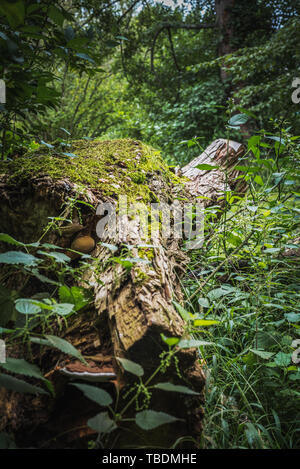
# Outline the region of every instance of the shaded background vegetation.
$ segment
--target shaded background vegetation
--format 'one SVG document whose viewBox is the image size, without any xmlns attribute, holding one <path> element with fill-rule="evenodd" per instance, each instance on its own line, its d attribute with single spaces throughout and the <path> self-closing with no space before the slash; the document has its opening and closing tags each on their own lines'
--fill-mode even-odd
<svg viewBox="0 0 300 469">
<path fill-rule="evenodd" d="M 20 0 L 16 2 L 6 0 L 1 3 L 1 32 L 0 36 L 1 62 L 0 73 L 7 85 L 7 102 L 1 113 L 2 157 L 13 155 L 14 149 L 33 141 L 50 141 L 66 135 L 62 127 L 74 138 L 89 137 L 129 136 L 142 139 L 162 149 L 169 160 L 178 163 L 185 158 L 180 141 L 198 136 L 204 145 L 213 139 L 224 135 L 224 110 L 227 106 L 229 97 L 235 98 L 232 110 L 241 107 L 253 112 L 252 129 L 270 128 L 270 119 L 288 119 L 295 133 L 300 133 L 298 108 L 291 102 L 291 85 L 293 78 L 297 76 L 299 64 L 299 5 L 297 1 L 275 1 L 256 0 L 250 3 L 246 1 L 183 1 L 175 8 L 166 2 L 112 1 L 40 1 Z M 216 10 L 226 7 L 228 12 L 218 17 Z M 223 52 L 227 53 L 226 59 L 222 58 Z"/>
</svg>

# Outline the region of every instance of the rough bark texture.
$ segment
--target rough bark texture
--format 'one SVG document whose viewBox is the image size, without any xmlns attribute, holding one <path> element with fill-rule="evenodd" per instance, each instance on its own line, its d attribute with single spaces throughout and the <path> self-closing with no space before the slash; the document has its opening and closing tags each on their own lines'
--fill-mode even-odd
<svg viewBox="0 0 300 469">
<path fill-rule="evenodd" d="M 219 57 L 222 57 L 233 52 L 232 44 L 231 44 L 233 33 L 233 25 L 231 15 L 231 10 L 236 0 L 216 0 L 215 3 L 216 17 L 216 21 L 221 34 L 221 38 L 219 43 L 218 52 Z M 227 71 L 225 67 L 222 67 L 220 73 L 221 71 L 221 77 L 222 83 L 226 81 L 228 77 Z"/>
<path fill-rule="evenodd" d="M 146 376 L 150 375 L 160 363 L 159 354 L 165 349 L 160 335 L 180 337 L 184 334 L 184 322 L 171 301 L 182 302 L 180 279 L 188 259 L 186 253 L 181 250 L 181 240 L 171 238 L 165 239 L 157 232 L 150 241 L 154 247 L 137 247 L 145 242 L 141 234 L 139 217 L 128 217 L 125 222 L 126 227 L 121 237 L 113 241 L 119 252 L 124 244 L 133 246 L 130 252 L 132 258 L 144 258 L 150 262 L 136 262 L 129 271 L 123 265 L 109 261 L 112 254 L 106 246 L 97 243 L 92 253 L 94 260 L 80 281 L 89 283 L 94 292 L 94 306 L 69 319 L 67 329 L 57 333 L 70 342 L 80 351 L 87 361 L 87 366 L 53 349 L 39 350 L 38 346 L 32 348 L 35 358 L 47 378 L 53 382 L 56 390 L 56 398 L 52 400 L 45 396 L 33 397 L 1 389 L 0 410 L 0 430 L 15 432 L 18 443 L 23 446 L 60 447 L 81 447 L 96 433 L 86 426 L 86 420 L 99 412 L 99 407 L 89 401 L 75 388 L 67 385 L 69 381 L 68 373 L 77 372 L 116 373 L 117 379 L 100 385 L 115 395 L 117 389 L 128 390 L 131 380 L 119 364 L 115 357 L 128 358 L 142 365 Z M 57 215 L 68 197 L 78 196 L 78 186 L 68 178 L 56 180 L 47 175 L 36 174 L 18 186 L 8 182 L 7 177 L 3 176 L 0 190 L 1 204 L 2 231 L 8 233 L 21 241 L 30 242 L 40 237 L 46 217 Z M 154 447 L 171 445 L 179 436 L 200 434 L 201 428 L 204 377 L 197 352 L 193 350 L 183 350 L 178 354 L 180 370 L 184 381 L 199 393 L 199 397 L 184 398 L 176 393 L 153 392 L 151 408 L 169 413 L 185 420 L 171 425 L 165 425 L 151 432 L 136 431 L 133 425 L 128 426 L 129 432 L 119 432 L 115 447 L 144 444 Z M 237 185 L 234 167 L 244 148 L 238 143 L 219 139 L 211 144 L 205 152 L 182 169 L 184 192 L 188 201 L 194 200 L 195 196 L 203 195 L 207 197 L 205 205 L 214 204 L 226 189 L 241 192 L 245 189 Z M 149 174 L 147 184 L 160 202 L 171 203 L 178 195 L 178 185 L 167 185 L 160 172 Z M 97 241 L 96 227 L 99 217 L 83 206 L 82 220 L 73 212 L 73 223 L 83 222 L 84 227 L 78 236 L 91 236 Z M 115 197 L 106 197 L 99 188 L 86 187 L 80 198 L 95 207 L 103 201 L 117 202 Z M 182 384 L 182 379 L 177 376 L 175 367 L 171 366 L 158 380 Z M 46 240 L 66 247 L 70 244 L 70 239 L 49 231 Z M 203 163 L 217 165 L 219 169 L 208 171 L 198 170 L 196 166 Z M 28 296 L 38 291 L 39 285 L 29 283 L 27 292 Z M 14 356 L 22 356 L 23 348 L 18 351 L 8 350 Z M 16 282 L 16 278 L 8 279 L 7 288 Z M 139 142 L 134 142 L 135 150 L 139 155 Z M 65 214 L 67 218 L 71 216 L 67 204 Z M 54 439 L 60 432 L 63 436 Z"/>
</svg>

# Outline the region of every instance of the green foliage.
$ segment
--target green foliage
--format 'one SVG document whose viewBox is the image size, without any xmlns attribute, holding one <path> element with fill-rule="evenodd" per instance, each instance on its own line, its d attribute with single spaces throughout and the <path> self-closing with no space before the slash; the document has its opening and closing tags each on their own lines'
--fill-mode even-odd
<svg viewBox="0 0 300 469">
<path fill-rule="evenodd" d="M 276 116 L 283 119 L 288 119 L 293 128 L 293 132 L 297 135 L 299 132 L 298 106 L 293 103 L 291 97 L 293 79 L 299 75 L 299 52 L 297 46 L 299 42 L 299 17 L 292 20 L 274 34 L 271 38 L 259 46 L 255 45 L 249 48 L 240 50 L 236 53 L 226 58 L 226 65 L 233 78 L 233 83 L 238 85 L 241 81 L 243 86 L 238 86 L 235 96 L 240 106 L 244 107 L 253 112 L 257 115 L 257 120 L 261 126 L 267 126 L 268 119 Z"/>
<path fill-rule="evenodd" d="M 194 329 L 195 339 L 214 339 L 210 347 L 200 347 L 203 363 L 207 372 L 206 399 L 206 414 L 202 447 L 209 448 L 294 448 L 300 446 L 296 434 L 299 417 L 297 412 L 299 371 L 292 359 L 294 349 L 292 345 L 299 335 L 299 258 L 295 253 L 300 248 L 297 239 L 299 235 L 299 141 L 290 134 L 289 128 L 280 127 L 275 122 L 275 133 L 262 131 L 248 140 L 249 153 L 246 166 L 240 166 L 241 173 L 239 177 L 247 182 L 249 191 L 243 199 L 237 198 L 231 193 L 227 194 L 228 211 L 218 220 L 211 219 L 211 210 L 207 209 L 205 240 L 202 250 L 191 253 L 190 272 L 185 281 L 190 314 L 215 323 L 211 328 L 202 328 L 201 334 Z"/>
<path fill-rule="evenodd" d="M 107 412 L 101 412 L 94 417 L 90 419 L 89 419 L 87 423 L 90 428 L 94 430 L 100 434 L 105 434 L 103 435 L 110 433 L 117 428 L 117 426 L 115 422 L 110 418 Z"/>
<path fill-rule="evenodd" d="M 125 371 L 126 371 L 135 375 L 135 376 L 142 377 L 144 373 L 144 372 L 143 368 L 139 365 L 135 363 L 130 360 L 122 358 L 118 358 L 117 356 L 118 362 L 119 360 L 121 364 Z"/>
<path fill-rule="evenodd" d="M 137 425 L 141 428 L 145 430 L 150 430 L 156 428 L 161 425 L 168 423 L 171 423 L 176 421 L 179 420 L 179 419 L 163 412 L 158 412 L 151 410 L 146 410 L 136 414 L 136 418 L 135 420 Z"/>
<path fill-rule="evenodd" d="M 75 383 L 71 383 L 72 386 L 74 386 L 84 393 L 84 395 L 89 399 L 95 402 L 101 406 L 107 406 L 111 404 L 112 403 L 112 399 L 110 395 L 105 391 L 101 389 L 94 386 L 87 385 L 85 384 Z"/>
<path fill-rule="evenodd" d="M 198 394 L 186 386 L 163 382 L 153 384 L 153 378 L 173 364 L 180 378 L 176 351 L 196 347 L 207 373 L 206 418 L 201 448 L 299 448 L 297 436 L 299 417 L 295 410 L 299 399 L 299 369 L 293 358 L 295 340 L 299 336 L 300 302 L 298 257 L 300 183 L 299 108 L 291 99 L 293 79 L 299 76 L 299 4 L 293 0 L 236 1 L 230 11 L 230 54 L 219 57 L 224 33 L 216 28 L 198 29 L 186 27 L 216 23 L 215 2 L 199 0 L 173 8 L 150 0 L 143 3 L 98 1 L 2 0 L 0 7 L 0 77 L 6 83 L 6 103 L 0 104 L 0 133 L 1 173 L 9 175 L 7 182 L 19 184 L 32 175 L 46 174 L 55 179 L 67 177 L 78 184 L 96 188 L 109 197 L 115 197 L 125 188 L 131 201 L 139 197 L 151 202 L 155 197 L 146 183 L 148 176 L 163 170 L 169 184 L 180 183 L 152 146 L 161 149 L 168 162 L 182 165 L 203 150 L 213 139 L 226 136 L 246 143 L 248 152 L 236 168 L 240 173 L 237 179 L 247 184 L 248 192 L 244 200 L 229 190 L 224 193 L 227 211 L 224 215 L 218 201 L 206 210 L 205 242 L 202 250 L 192 252 L 188 275 L 184 280 L 186 306 L 172 301 L 193 338 L 161 337 L 168 350 L 162 353 L 160 366 L 147 381 L 142 366 L 122 358 L 117 359 L 135 381 L 121 406 L 104 389 L 79 383 L 72 384 L 87 397 L 107 410 L 88 420 L 87 425 L 99 434 L 92 447 L 104 447 L 110 444 L 109 438 L 126 420 L 126 411 L 136 405 L 134 423 L 145 431 L 176 421 L 177 417 L 150 409 L 152 392 Z M 86 363 L 79 350 L 60 336 L 72 315 L 81 314 L 91 302 L 89 289 L 72 285 L 73 279 L 80 279 L 87 266 L 86 255 L 75 268 L 60 247 L 38 241 L 26 244 L 5 233 L 0 233 L 0 242 L 14 247 L 0 254 L 0 332 L 10 346 L 22 343 L 28 348 L 28 359 L 9 357 L 6 363 L 0 365 L 0 385 L 18 393 L 48 394 L 43 388 L 30 382 L 39 379 L 53 396 L 54 390 L 39 368 L 30 362 L 32 346 L 54 348 Z M 109 260 L 126 268 L 128 275 L 136 262 L 152 263 L 151 253 L 139 249 L 138 257 L 131 257 L 129 245 L 117 256 L 117 246 L 101 243 L 114 254 Z M 125 155 L 138 143 L 142 159 L 136 164 Z M 45 230 L 59 229 L 65 217 L 51 218 Z M 15 448 L 10 435 L 1 433 L 0 447 Z M 24 278 L 23 285 L 12 288 L 14 275 Z M 211 171 L 217 167 L 203 163 L 197 167 L 201 171 Z M 28 287 L 34 283 L 42 290 L 34 296 Z M 70 212 L 83 201 L 69 200 Z M 220 67 L 227 72 L 225 79 L 220 76 Z M 139 282 L 148 281 L 141 271 Z M 116 139 L 109 144 L 104 140 L 112 137 Z"/>
<path fill-rule="evenodd" d="M 60 103 L 65 90 L 57 84 L 62 80 L 60 71 L 64 69 L 80 75 L 84 73 L 88 76 L 94 75 L 106 51 L 99 52 L 99 48 L 94 47 L 99 36 L 98 32 L 90 23 L 84 26 L 90 11 L 93 7 L 92 3 L 86 2 L 82 5 L 82 13 L 79 17 L 74 7 L 66 8 L 66 4 L 60 1 L 18 0 L 17 2 L 3 1 L 0 8 L 0 50 L 1 54 L 0 75 L 5 80 L 6 88 L 6 103 L 1 105 L 0 114 L 1 146 L 2 158 L 5 158 L 18 148 L 19 152 L 29 144 L 32 137 L 37 138 L 43 128 L 38 118 L 50 109 L 55 109 Z"/>
<path fill-rule="evenodd" d="M 39 394 L 48 394 L 46 391 L 39 387 L 28 383 L 24 381 L 9 375 L 2 373 L 0 375 L 0 386 L 10 390 L 22 393 Z"/>
</svg>

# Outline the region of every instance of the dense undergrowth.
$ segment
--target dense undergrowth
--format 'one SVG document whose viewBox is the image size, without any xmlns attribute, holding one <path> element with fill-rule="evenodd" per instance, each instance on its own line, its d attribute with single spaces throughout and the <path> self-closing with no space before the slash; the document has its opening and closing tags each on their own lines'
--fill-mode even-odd
<svg viewBox="0 0 300 469">
<path fill-rule="evenodd" d="M 300 410 L 299 405 L 300 304 L 299 235 L 300 198 L 299 183 L 299 137 L 293 137 L 287 128 L 275 124 L 274 134 L 262 131 L 248 140 L 248 152 L 239 164 L 240 177 L 248 183 L 248 191 L 244 197 L 227 189 L 220 199 L 226 199 L 226 211 L 217 203 L 206 209 L 203 247 L 199 250 L 189 251 L 190 263 L 182 285 L 186 296 L 185 311 L 179 305 L 179 311 L 187 321 L 187 328 L 199 342 L 200 359 L 206 372 L 205 424 L 200 444 L 184 435 L 182 442 L 189 441 L 198 448 L 296 448 L 300 446 L 299 437 Z M 0 331 L 9 346 L 22 342 L 32 343 L 54 348 L 84 361 L 84 357 L 70 344 L 53 333 L 53 324 L 59 324 L 59 331 L 66 327 L 70 317 L 85 308 L 92 301 L 87 289 L 69 286 L 70 277 L 80 278 L 83 269 L 87 268 L 89 256 L 84 256 L 80 268 L 70 266 L 67 258 L 58 247 L 40 241 L 25 245 L 2 233 L 1 240 L 19 250 L 0 255 L 0 261 L 8 268 L 2 273 L 0 299 L 6 313 L 1 315 Z M 32 393 L 54 393 L 53 387 L 36 366 L 30 364 L 30 352 L 26 360 L 10 359 L 6 365 L 2 365 L 1 384 L 9 389 Z M 137 425 L 147 429 L 147 415 L 153 419 L 149 398 L 150 382 L 142 383 L 143 370 L 138 364 L 124 363 L 139 381 L 129 403 L 142 402 L 136 415 Z M 35 277 L 46 286 L 48 293 L 26 298 L 22 297 L 22 290 L 7 290 L 6 281 L 14 273 L 14 269 L 30 277 Z M 111 416 L 101 414 L 101 422 L 91 419 L 88 424 L 104 433 L 105 439 L 89 443 L 92 448 L 110 444 L 106 437 L 118 424 L 119 414 L 111 409 Z M 160 370 L 176 355 L 174 347 L 178 342 L 165 338 L 169 351 L 161 359 Z M 105 406 L 112 402 L 111 397 L 97 387 L 96 401 Z M 187 388 L 175 389 L 171 383 L 163 383 L 163 392 L 192 392 Z M 88 398 L 95 399 L 95 387 L 78 385 Z M 4 447 L 12 443 L 9 435 L 1 434 L 0 443 Z M 42 387 L 24 381 L 22 375 L 40 380 Z M 50 220 L 48 229 L 57 228 L 64 219 Z M 118 258 L 112 245 L 108 245 L 117 262 L 123 262 L 122 255 Z M 110 146 L 109 158 L 119 149 Z M 198 144 L 198 140 L 188 141 L 188 148 Z M 65 162 L 62 155 L 51 156 L 56 159 Z M 156 426 L 165 422 L 157 416 Z M 80 201 L 73 200 L 72 205 L 78 208 Z M 53 170 L 64 173 L 63 166 Z M 72 151 L 79 151 L 74 142 Z M 134 265 L 127 259 L 127 268 Z M 134 181 L 138 187 L 143 181 Z M 37 323 L 41 332 L 36 334 Z"/>
<path fill-rule="evenodd" d="M 250 187 L 245 198 L 235 200 L 231 193 L 226 194 L 228 202 L 234 202 L 230 209 L 217 221 L 213 221 L 220 209 L 216 206 L 207 210 L 205 236 L 202 249 L 192 253 L 188 274 L 184 282 L 187 303 L 191 312 L 201 312 L 202 318 L 220 321 L 217 325 L 196 334 L 214 342 L 214 346 L 201 348 L 203 363 L 207 372 L 205 428 L 202 443 L 204 448 L 299 448 L 299 425 L 300 421 L 299 390 L 300 315 L 299 224 L 300 207 L 299 180 L 299 144 L 287 132 L 281 131 L 280 136 L 252 137 L 248 144 L 252 154 L 243 170 Z"/>
</svg>

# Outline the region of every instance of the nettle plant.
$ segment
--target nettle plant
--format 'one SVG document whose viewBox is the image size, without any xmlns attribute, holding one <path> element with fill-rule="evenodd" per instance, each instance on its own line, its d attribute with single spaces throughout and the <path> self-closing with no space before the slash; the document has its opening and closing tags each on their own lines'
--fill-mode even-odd
<svg viewBox="0 0 300 469">
<path fill-rule="evenodd" d="M 88 287 L 69 286 L 70 279 L 78 278 L 86 268 L 90 268 L 89 260 L 92 256 L 82 255 L 80 265 L 75 268 L 70 262 L 70 258 L 62 252 L 62 247 L 40 241 L 26 244 L 18 241 L 9 235 L 1 233 L 0 241 L 13 246 L 20 250 L 11 250 L 0 254 L 0 264 L 4 267 L 1 278 L 0 293 L 1 314 L 0 319 L 0 334 L 6 338 L 7 346 L 23 342 L 28 348 L 28 355 L 32 361 L 31 344 L 54 348 L 87 364 L 85 357 L 71 343 L 57 335 L 66 327 L 71 316 L 79 313 L 92 304 L 92 298 Z M 99 383 L 91 385 L 81 382 L 68 383 L 78 389 L 88 398 L 100 406 L 102 411 L 87 421 L 87 425 L 99 434 L 96 440 L 89 443 L 91 448 L 110 447 L 112 433 L 121 427 L 121 423 L 132 422 L 144 430 L 151 430 L 161 425 L 181 420 L 175 416 L 162 412 L 151 410 L 151 396 L 154 389 L 164 392 L 178 393 L 191 396 L 200 395 L 185 385 L 176 385 L 167 381 L 158 382 L 157 375 L 163 375 L 172 364 L 175 368 L 177 376 L 181 377 L 177 355 L 181 349 L 200 348 L 213 344 L 208 341 L 189 339 L 190 333 L 204 326 L 209 326 L 218 322 L 203 320 L 196 314 L 191 314 L 178 303 L 174 301 L 174 305 L 187 324 L 185 335 L 181 338 L 168 338 L 162 335 L 162 340 L 168 349 L 159 356 L 159 365 L 150 377 L 145 378 L 142 366 L 129 360 L 116 357 L 126 372 L 134 375 L 136 381 L 129 388 L 121 399 L 118 392 L 115 400 L 106 390 L 99 387 Z M 35 364 L 22 358 L 15 358 L 7 356 L 5 363 L 0 363 L 0 386 L 19 393 L 44 394 L 55 399 L 55 390 L 51 381 L 45 378 L 41 369 Z M 109 261 L 115 263 L 122 263 L 126 269 L 132 268 L 136 262 L 144 260 L 130 257 L 130 246 L 124 246 L 119 257 L 114 256 L 117 246 L 101 243 L 111 250 L 112 256 Z M 34 294 L 29 298 L 23 297 L 22 292 L 32 277 L 47 286 L 47 291 Z M 10 290 L 3 285 L 12 276 L 17 279 L 19 275 L 22 280 L 19 289 Z M 44 234 L 50 229 L 59 229 L 61 217 L 51 218 Z M 39 380 L 40 384 L 33 384 L 14 375 L 19 375 Z M 135 406 L 135 417 L 127 418 L 128 411 Z M 7 441 L 7 435 L 1 434 L 0 439 Z"/>
<path fill-rule="evenodd" d="M 2 328 L 9 322 L 15 322 L 14 334 L 21 323 L 20 331 L 24 337 L 38 322 L 43 326 L 48 326 L 53 317 L 61 317 L 65 321 L 73 314 L 81 310 L 91 301 L 88 289 L 76 286 L 68 287 L 65 283 L 66 278 L 72 278 L 89 266 L 85 261 L 78 267 L 70 265 L 70 258 L 65 253 L 61 252 L 63 248 L 52 244 L 39 242 L 25 244 L 16 240 L 9 235 L 1 233 L 0 242 L 8 243 L 24 250 L 12 250 L 0 254 L 0 263 L 4 268 L 1 277 L 1 284 L 0 289 L 2 309 L 0 317 L 1 332 L 13 332 Z M 52 288 L 52 294 L 47 291 L 34 294 L 31 298 L 22 298 L 22 292 L 31 278 L 35 278 L 42 283 Z M 18 289 L 10 290 L 3 285 L 5 281 L 13 276 L 17 279 L 18 275 L 22 275 L 22 281 Z M 91 257 L 83 254 L 83 258 Z"/>
<path fill-rule="evenodd" d="M 188 307 L 191 312 L 200 311 L 200 317 L 204 320 L 218 321 L 211 329 L 202 329 L 202 337 L 219 345 L 203 349 L 202 354 L 207 372 L 206 421 L 203 443 L 204 447 L 222 448 L 235 447 L 270 448 L 297 447 L 296 433 L 299 416 L 295 410 L 299 393 L 297 385 L 300 378 L 299 366 L 294 360 L 296 344 L 300 335 L 299 244 L 299 225 L 300 209 L 299 136 L 292 136 L 288 127 L 273 121 L 275 132 L 260 131 L 248 140 L 248 154 L 238 167 L 241 172 L 240 178 L 248 183 L 248 192 L 242 200 L 230 191 L 225 193 L 228 209 L 221 217 L 219 204 L 207 209 L 207 223 L 203 248 L 199 251 L 190 252 L 191 259 L 190 270 L 184 282 Z"/>
</svg>

